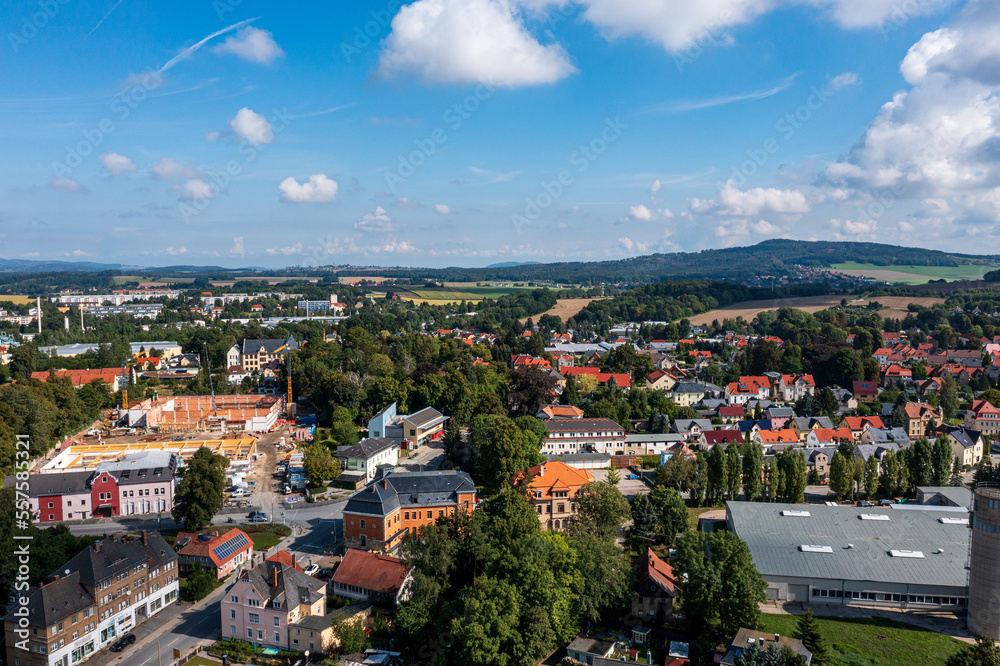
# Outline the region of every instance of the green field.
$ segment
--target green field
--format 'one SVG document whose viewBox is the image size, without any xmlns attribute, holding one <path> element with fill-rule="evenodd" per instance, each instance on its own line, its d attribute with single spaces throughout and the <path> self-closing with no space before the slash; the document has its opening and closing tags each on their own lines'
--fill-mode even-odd
<svg viewBox="0 0 1000 666">
<path fill-rule="evenodd" d="M 485 298 L 496 298 L 530 288 L 506 287 L 447 287 L 426 288 L 422 287 L 407 289 L 421 299 L 425 299 L 433 301 L 479 301 Z"/>
<path fill-rule="evenodd" d="M 830 657 L 829 666 L 923 666 L 931 664 L 943 665 L 948 657 L 962 648 L 963 644 L 943 634 L 911 625 L 904 624 L 883 618 L 844 618 L 816 617 Z M 794 636 L 798 617 L 793 615 L 762 614 L 763 632 Z"/>
<path fill-rule="evenodd" d="M 945 279 L 949 281 L 979 279 L 986 273 L 997 268 L 992 266 L 977 264 L 961 264 L 957 266 L 926 266 L 904 265 L 879 266 L 872 264 L 864 264 L 853 262 L 846 262 L 832 265 L 833 270 L 865 271 L 870 273 L 870 277 L 896 282 L 902 282 L 910 284 L 921 284 L 933 279 Z M 893 273 L 913 275 L 913 279 L 906 279 L 901 276 L 891 279 L 886 273 Z"/>
</svg>

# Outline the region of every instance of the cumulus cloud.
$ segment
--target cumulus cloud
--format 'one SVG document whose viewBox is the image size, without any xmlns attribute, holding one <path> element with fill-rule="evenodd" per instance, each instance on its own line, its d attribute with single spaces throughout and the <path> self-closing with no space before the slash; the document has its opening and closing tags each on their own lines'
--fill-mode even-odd
<svg viewBox="0 0 1000 666">
<path fill-rule="evenodd" d="M 390 232 L 395 230 L 395 226 L 390 215 L 379 205 L 373 213 L 367 213 L 363 215 L 354 226 L 355 229 L 368 232 Z"/>
<path fill-rule="evenodd" d="M 653 215 L 649 208 L 644 205 L 631 206 L 629 212 L 629 216 L 634 219 L 640 221 L 652 221 Z"/>
<path fill-rule="evenodd" d="M 218 53 L 232 54 L 244 60 L 270 65 L 278 58 L 285 55 L 284 51 L 277 45 L 271 32 L 251 26 L 247 26 L 238 31 L 235 35 L 228 37 L 223 44 L 218 45 L 213 50 Z"/>
<path fill-rule="evenodd" d="M 100 154 L 99 159 L 106 170 L 113 176 L 117 176 L 136 171 L 137 167 L 128 157 L 112 152 Z"/>
<path fill-rule="evenodd" d="M 517 87 L 553 83 L 577 72 L 565 50 L 558 44 L 543 45 L 526 28 L 517 5 L 510 0 L 418 0 L 401 9 L 392 21 L 392 32 L 386 40 L 379 60 L 378 71 L 384 75 L 415 74 L 426 83 L 484 83 L 504 87 Z"/>
<path fill-rule="evenodd" d="M 652 209 L 642 204 L 630 206 L 627 216 L 622 217 L 617 223 L 624 224 L 635 222 L 644 222 L 663 221 L 668 220 L 674 217 L 673 213 L 669 208 L 657 209 Z"/>
<path fill-rule="evenodd" d="M 831 93 L 831 94 L 847 87 L 857 85 L 859 81 L 858 75 L 853 72 L 845 72 L 831 78 L 830 79 L 827 84 L 827 92 Z"/>
<path fill-rule="evenodd" d="M 450 215 L 452 212 L 449 205 L 443 204 L 434 204 L 434 209 L 436 213 L 443 215 Z"/>
<path fill-rule="evenodd" d="M 651 198 L 662 188 L 662 184 L 660 179 L 654 180 L 649 189 L 649 193 Z"/>
<path fill-rule="evenodd" d="M 802 214 L 810 211 L 810 206 L 805 196 L 799 190 L 793 189 L 784 190 L 773 188 L 763 188 L 759 187 L 744 191 L 739 190 L 731 179 L 720 188 L 718 199 L 704 200 L 693 197 L 690 201 L 691 210 L 696 213 L 735 217 L 756 216 L 766 212 L 786 214 Z"/>
<path fill-rule="evenodd" d="M 307 182 L 299 184 L 294 177 L 288 177 L 278 185 L 281 192 L 281 200 L 290 203 L 323 203 L 335 200 L 338 190 L 338 186 L 336 182 L 330 179 L 324 174 L 312 174 Z"/>
<path fill-rule="evenodd" d="M 165 249 L 164 252 L 168 255 L 174 256 L 186 254 L 188 251 L 186 247 L 175 248 L 171 246 Z"/>
<path fill-rule="evenodd" d="M 150 168 L 150 172 L 156 179 L 186 179 L 197 178 L 203 175 L 202 170 L 192 162 L 185 163 L 181 163 L 171 157 L 163 157 L 156 161 Z"/>
<path fill-rule="evenodd" d="M 421 204 L 418 200 L 416 200 L 406 197 L 401 197 L 396 198 L 396 204 L 401 207 L 406 208 L 420 208 Z"/>
<path fill-rule="evenodd" d="M 234 236 L 233 241 L 233 246 L 229 250 L 229 254 L 235 256 L 244 256 L 245 254 L 244 240 L 243 236 Z"/>
<path fill-rule="evenodd" d="M 273 128 L 264 116 L 244 107 L 238 111 L 235 117 L 229 121 L 229 126 L 237 136 L 255 145 L 271 143 L 274 139 Z"/>
<path fill-rule="evenodd" d="M 194 179 L 186 182 L 179 188 L 181 192 L 180 197 L 181 201 L 194 201 L 210 199 L 216 195 L 216 191 L 213 186 L 201 179 Z"/>
<path fill-rule="evenodd" d="M 82 193 L 86 191 L 85 187 L 77 181 L 69 178 L 62 177 L 52 179 L 49 184 L 50 188 L 62 192 L 75 194 Z"/>
<path fill-rule="evenodd" d="M 1000 217 L 981 205 L 1000 184 L 1000 162 L 997 158 L 1000 141 L 1000 47 L 1000 3 L 971 0 L 949 26 L 927 33 L 909 49 L 899 68 L 911 88 L 897 92 L 882 107 L 862 138 L 844 159 L 827 166 L 824 175 L 829 183 L 881 199 L 947 200 L 960 211 L 959 218 L 1000 223 Z"/>
<path fill-rule="evenodd" d="M 832 230 L 838 239 L 853 238 L 860 236 L 871 235 L 875 234 L 878 229 L 877 219 L 865 216 L 858 220 L 836 219 L 830 219 L 827 223 L 827 227 Z"/>
</svg>

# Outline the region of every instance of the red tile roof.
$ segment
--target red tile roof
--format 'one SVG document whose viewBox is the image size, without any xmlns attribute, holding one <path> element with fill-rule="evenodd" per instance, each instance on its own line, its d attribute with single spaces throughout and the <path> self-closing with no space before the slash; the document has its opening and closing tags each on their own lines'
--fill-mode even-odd
<svg viewBox="0 0 1000 666">
<path fill-rule="evenodd" d="M 295 558 L 291 553 L 285 550 L 280 550 L 265 561 L 278 563 L 302 572 L 304 570 L 300 567 Z"/>
<path fill-rule="evenodd" d="M 353 549 L 349 549 L 332 577 L 332 582 L 344 585 L 352 585 L 366 590 L 388 594 L 395 596 L 406 579 L 408 571 L 399 558 Z"/>
</svg>

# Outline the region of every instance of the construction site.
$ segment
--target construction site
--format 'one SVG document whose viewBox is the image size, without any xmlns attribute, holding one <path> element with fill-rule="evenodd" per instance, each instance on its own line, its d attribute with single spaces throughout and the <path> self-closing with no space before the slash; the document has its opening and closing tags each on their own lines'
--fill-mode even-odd
<svg viewBox="0 0 1000 666">
<path fill-rule="evenodd" d="M 285 409 L 286 399 L 284 395 L 209 395 L 205 396 L 172 396 L 151 398 L 129 405 L 127 412 L 127 425 L 131 428 L 145 428 L 147 432 L 166 434 L 198 432 L 239 433 L 265 433 L 274 428 Z"/>
<path fill-rule="evenodd" d="M 160 451 L 178 455 L 185 464 L 199 448 L 205 447 L 214 453 L 226 457 L 230 462 L 230 470 L 248 469 L 256 455 L 256 437 L 242 437 L 223 439 L 183 439 L 154 441 L 152 437 L 143 437 L 140 441 L 126 442 L 106 442 L 90 444 L 79 442 L 67 441 L 62 449 L 35 471 L 42 474 L 69 471 L 83 471 L 94 470 L 102 463 L 116 462 L 131 454 L 154 451 Z"/>
</svg>

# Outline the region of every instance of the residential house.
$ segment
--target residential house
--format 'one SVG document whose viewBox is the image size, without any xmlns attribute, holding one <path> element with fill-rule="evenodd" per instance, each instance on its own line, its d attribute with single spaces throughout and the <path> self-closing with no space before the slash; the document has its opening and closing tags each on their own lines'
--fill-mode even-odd
<svg viewBox="0 0 1000 666">
<path fill-rule="evenodd" d="M 845 417 L 841 425 L 849 429 L 854 439 L 857 440 L 865 430 L 872 428 L 885 428 L 884 424 L 881 418 L 877 416 L 872 417 L 867 416 L 863 417 Z"/>
<path fill-rule="evenodd" d="M 586 637 L 578 637 L 571 642 L 566 648 L 568 657 L 581 663 L 589 666 L 593 666 L 595 658 L 607 658 L 614 652 L 615 642 Z"/>
<path fill-rule="evenodd" d="M 471 512 L 477 503 L 477 492 L 474 482 L 467 473 L 455 470 L 437 470 L 421 472 L 383 472 L 377 475 L 374 483 L 351 496 L 344 508 L 344 547 L 390 553 L 397 550 L 405 534 L 416 531 L 420 526 L 432 524 L 439 518 L 460 511 Z"/>
<path fill-rule="evenodd" d="M 882 386 L 887 386 L 891 384 L 897 384 L 901 382 L 908 382 L 912 380 L 912 370 L 894 363 L 881 367 Z"/>
<path fill-rule="evenodd" d="M 844 441 L 851 442 L 855 439 L 851 431 L 848 428 L 842 427 L 840 428 L 819 428 L 811 430 L 807 435 L 806 446 L 811 447 L 826 447 L 835 446 Z"/>
<path fill-rule="evenodd" d="M 676 433 L 633 433 L 625 435 L 625 447 L 624 456 L 659 455 L 685 442 L 686 437 Z"/>
<path fill-rule="evenodd" d="M 394 606 L 408 599 L 411 593 L 409 583 L 412 577 L 410 571 L 399 558 L 349 548 L 331 578 L 333 595 L 347 599 L 387 603 Z"/>
<path fill-rule="evenodd" d="M 877 383 L 872 381 L 853 381 L 852 386 L 852 392 L 854 396 L 859 402 L 868 403 L 876 402 L 878 397 L 879 392 Z"/>
<path fill-rule="evenodd" d="M 396 441 L 402 450 L 414 450 L 427 443 L 439 439 L 443 434 L 445 424 L 449 418 L 432 407 L 427 407 L 411 415 L 397 415 L 397 404 L 393 402 L 370 419 L 368 423 L 369 439 L 389 438 Z"/>
<path fill-rule="evenodd" d="M 806 456 L 807 472 L 813 475 L 812 483 L 820 483 L 829 479 L 829 474 L 830 464 L 834 454 L 838 449 L 834 446 L 823 446 L 809 449 L 805 452 Z"/>
<path fill-rule="evenodd" d="M 296 623 L 288 627 L 288 631 L 290 650 L 327 653 L 340 646 L 340 642 L 334 634 L 333 624 L 344 623 L 362 627 L 367 630 L 371 624 L 369 620 L 374 612 L 374 607 L 371 603 L 356 601 L 331 611 L 325 616 L 305 615 Z"/>
<path fill-rule="evenodd" d="M 858 407 L 859 401 L 848 389 L 834 388 L 832 390 L 835 398 L 837 399 L 839 407 L 838 411 L 842 412 L 855 410 Z"/>
<path fill-rule="evenodd" d="M 880 365 L 884 365 L 888 364 L 889 358 L 893 353 L 892 349 L 884 347 L 877 349 L 873 352 L 872 356 Z"/>
<path fill-rule="evenodd" d="M 782 375 L 776 387 L 775 394 L 776 397 L 786 402 L 793 402 L 802 398 L 807 395 L 814 395 L 816 390 L 816 384 L 813 376 L 808 374 L 804 375 L 801 374 L 793 375 L 786 374 Z"/>
<path fill-rule="evenodd" d="M 771 645 L 776 644 L 780 647 L 786 646 L 804 659 L 807 666 L 811 664 L 812 654 L 803 644 L 801 640 L 777 634 L 770 634 L 746 628 L 740 628 L 725 654 L 719 663 L 723 666 L 734 666 L 740 663 L 743 652 L 751 645 L 756 644 L 763 650 L 768 649 Z"/>
<path fill-rule="evenodd" d="M 697 443 L 707 450 L 717 445 L 721 445 L 725 449 L 731 444 L 742 444 L 745 440 L 745 436 L 739 429 L 733 430 L 716 430 L 704 431 Z"/>
<path fill-rule="evenodd" d="M 516 368 L 520 366 L 525 367 L 534 367 L 546 369 L 551 369 L 551 363 L 546 359 L 523 354 L 518 354 L 516 355 L 512 355 L 511 360 L 512 366 Z"/>
<path fill-rule="evenodd" d="M 795 417 L 786 425 L 796 432 L 801 442 L 805 442 L 810 431 L 820 428 L 834 428 L 833 423 L 829 417 L 821 416 L 823 417 Z"/>
<path fill-rule="evenodd" d="M 560 373 L 565 377 L 573 376 L 579 378 L 586 375 L 593 377 L 599 386 L 609 386 L 612 382 L 622 389 L 627 391 L 631 386 L 631 376 L 627 373 L 602 373 L 598 367 L 586 366 L 584 367 L 564 367 L 560 369 Z"/>
<path fill-rule="evenodd" d="M 975 466 L 982 460 L 984 453 L 984 434 L 977 430 L 959 426 L 945 426 L 940 428 L 935 432 L 947 435 L 952 449 L 953 455 L 959 459 L 961 465 L 967 468 Z"/>
<path fill-rule="evenodd" d="M 787 407 L 770 406 L 764 413 L 764 417 L 771 421 L 773 429 L 780 429 L 785 427 L 796 415 L 793 408 Z"/>
<path fill-rule="evenodd" d="M 741 376 L 738 381 L 729 383 L 726 388 L 726 399 L 731 404 L 745 404 L 752 399 L 765 399 L 771 397 L 771 382 L 769 378 L 765 376 Z"/>
<path fill-rule="evenodd" d="M 228 589 L 220 601 L 222 636 L 226 638 L 251 642 L 267 648 L 289 649 L 289 628 L 307 616 L 326 616 L 327 584 L 296 569 L 277 562 L 265 561 L 251 569 L 244 570 Z"/>
<path fill-rule="evenodd" d="M 673 375 L 661 369 L 656 369 L 646 377 L 646 388 L 660 390 L 670 392 L 678 382 L 678 379 Z"/>
<path fill-rule="evenodd" d="M 772 448 L 776 446 L 783 447 L 799 443 L 798 435 L 793 429 L 780 429 L 778 430 L 758 430 L 752 437 L 751 441 L 766 449 Z"/>
<path fill-rule="evenodd" d="M 717 408 L 716 415 L 721 420 L 726 423 L 733 423 L 744 419 L 746 416 L 745 408 L 741 405 L 722 405 Z"/>
<path fill-rule="evenodd" d="M 217 531 L 213 533 L 178 533 L 174 545 L 174 549 L 178 556 L 179 567 L 181 574 L 187 575 L 196 563 L 204 570 L 212 572 L 217 579 L 221 579 L 240 568 L 244 564 L 252 561 L 253 543 L 246 533 L 237 527 L 221 534 Z"/>
<path fill-rule="evenodd" d="M 932 421 L 936 424 L 941 424 L 943 421 L 943 416 L 941 410 L 933 407 L 929 404 L 924 402 L 911 403 L 907 402 L 904 406 L 907 433 L 911 438 L 916 437 L 924 437 L 927 431 L 929 423 Z"/>
<path fill-rule="evenodd" d="M 527 475 L 527 499 L 534 507 L 543 530 L 563 530 L 577 514 L 576 500 L 582 487 L 594 481 L 593 475 L 586 470 L 573 467 L 559 461 L 547 461 L 518 473 L 510 482 L 516 487 Z"/>
<path fill-rule="evenodd" d="M 362 439 L 358 444 L 347 447 L 340 447 L 335 456 L 341 463 L 342 477 L 347 476 L 346 480 L 360 481 L 363 485 L 373 481 L 378 465 L 386 465 L 397 466 L 400 444 L 394 439 L 384 437 L 375 439 L 371 438 Z"/>
<path fill-rule="evenodd" d="M 871 428 L 862 433 L 859 439 L 860 444 L 876 445 L 895 444 L 901 449 L 905 449 L 910 447 L 912 441 L 904 428 Z"/>
<path fill-rule="evenodd" d="M 632 602 L 632 615 L 637 618 L 643 618 L 642 622 L 650 625 L 662 623 L 672 617 L 674 604 L 680 593 L 678 579 L 671 565 L 653 553 L 648 547 L 646 553 L 638 558 L 636 569 L 635 597 Z"/>
<path fill-rule="evenodd" d="M 669 392 L 669 398 L 679 406 L 693 406 L 699 403 L 703 399 L 706 394 L 706 388 L 704 384 L 698 382 L 684 381 L 680 381 L 675 384 Z"/>
<path fill-rule="evenodd" d="M 546 439 L 542 443 L 540 452 L 544 455 L 560 455 L 564 454 L 594 452 L 615 455 L 624 455 L 625 443 L 625 428 L 610 419 L 550 419 L 543 422 L 548 432 Z"/>
<path fill-rule="evenodd" d="M 965 411 L 965 424 L 966 428 L 974 429 L 980 432 L 984 435 L 993 436 L 1000 434 L 1000 411 L 996 407 L 986 400 L 978 399 L 973 401 L 969 409 Z"/>
<path fill-rule="evenodd" d="M 676 432 L 689 438 L 697 438 L 704 432 L 715 429 L 710 419 L 675 419 L 673 427 Z"/>
<path fill-rule="evenodd" d="M 931 377 L 919 383 L 917 392 L 919 396 L 925 398 L 932 395 L 938 395 L 945 382 L 942 379 L 935 377 Z"/>
<path fill-rule="evenodd" d="M 6 646 L 6 663 L 11 666 L 66 666 L 83 662 L 177 600 L 179 586 L 176 554 L 158 533 L 142 533 L 139 537 L 124 538 L 104 537 L 86 548 L 58 569 L 49 582 L 19 592 L 28 615 L 15 615 L 17 605 L 4 616 Z M 18 642 L 25 637 L 14 632 L 17 628 L 29 632 L 26 650 L 18 647 Z"/>
<path fill-rule="evenodd" d="M 244 339 L 241 345 L 235 345 L 227 351 L 226 367 L 240 366 L 250 374 L 261 371 L 273 361 L 277 361 L 283 365 L 285 356 L 292 351 L 299 350 L 299 344 L 292 335 L 285 339 Z"/>
</svg>

